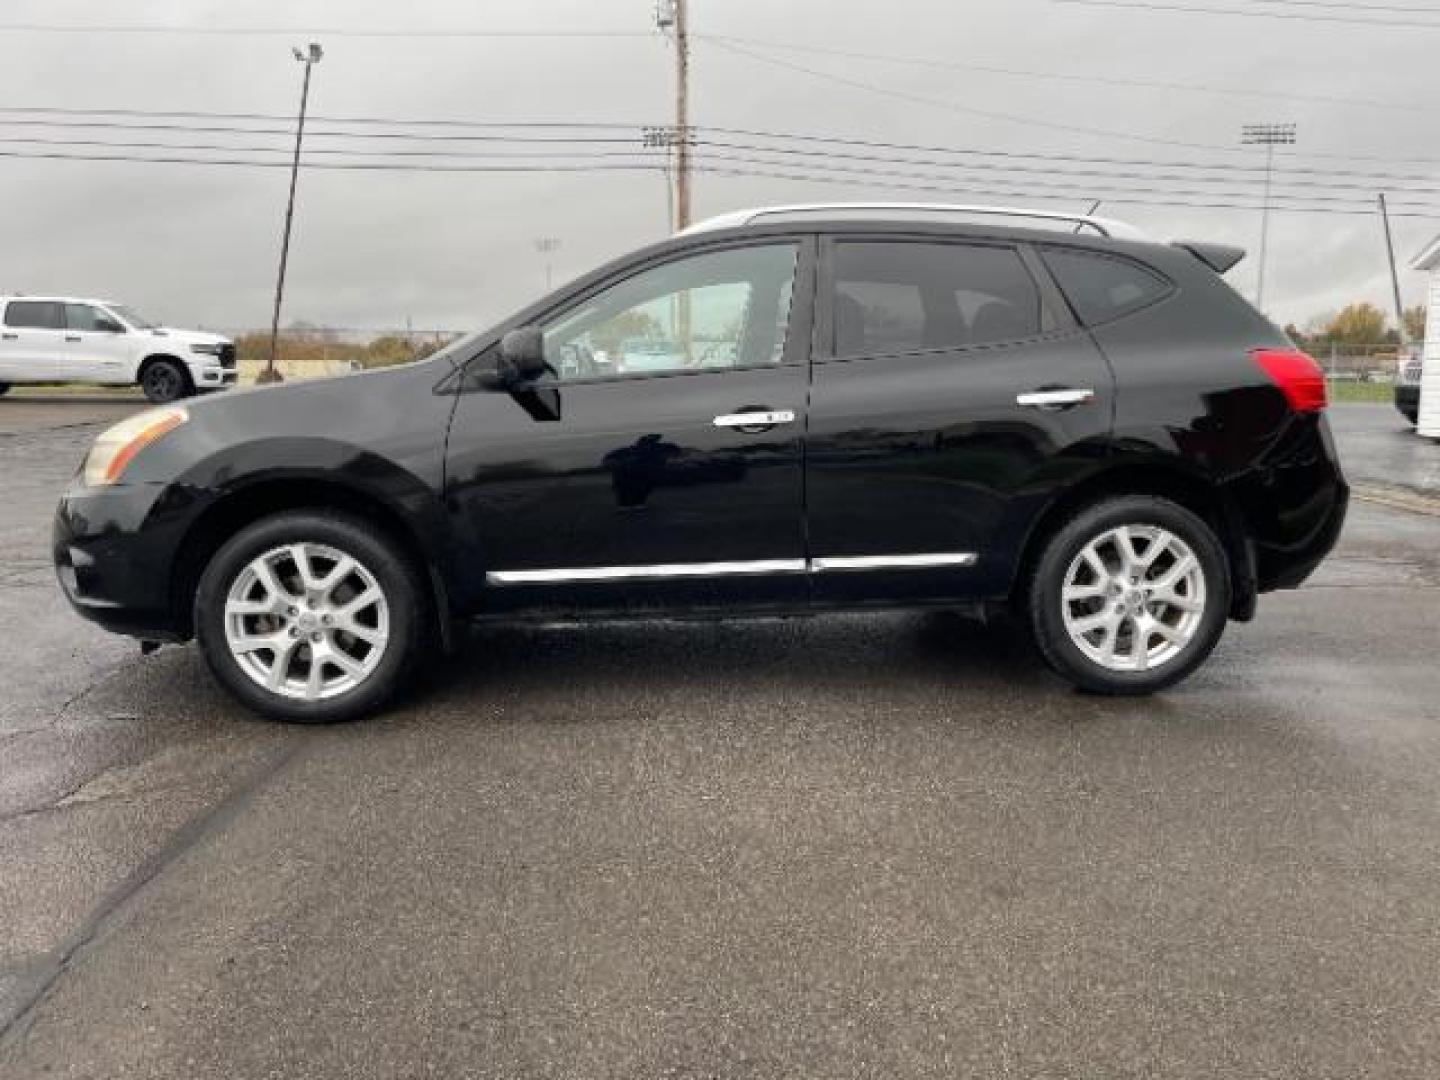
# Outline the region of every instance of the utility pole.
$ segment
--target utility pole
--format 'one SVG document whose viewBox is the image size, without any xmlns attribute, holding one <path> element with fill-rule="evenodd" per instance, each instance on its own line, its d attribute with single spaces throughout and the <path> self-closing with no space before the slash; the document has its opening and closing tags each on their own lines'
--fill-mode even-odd
<svg viewBox="0 0 1440 1080">
<path fill-rule="evenodd" d="M 554 237 L 542 237 L 534 239 L 535 250 L 545 258 L 545 288 L 547 293 L 551 290 L 553 282 L 553 255 L 561 245 L 561 241 Z"/>
<path fill-rule="evenodd" d="M 691 222 L 691 139 L 688 120 L 689 112 L 689 38 L 687 0 L 657 0 L 656 25 L 663 35 L 672 38 L 675 51 L 676 88 L 675 122 L 672 146 L 674 151 L 674 226 L 676 231 L 684 229 Z"/>
<path fill-rule="evenodd" d="M 1395 257 L 1393 240 L 1385 195 L 1381 192 L 1378 196 L 1378 203 L 1383 225 L 1398 329 L 1399 341 L 1402 348 L 1409 344 L 1408 336 L 1405 324 L 1404 311 Z"/>
<path fill-rule="evenodd" d="M 1266 159 L 1261 238 L 1257 276 L 1256 306 L 1263 314 L 1265 309 L 1265 288 L 1275 149 L 1276 145 L 1295 145 L 1297 126 L 1293 123 L 1269 123 L 1265 124 L 1245 125 L 1242 129 L 1242 145 L 1263 145 L 1266 149 Z"/>
<path fill-rule="evenodd" d="M 295 59 L 304 64 L 304 74 L 288 197 L 272 320 L 268 364 L 256 379 L 260 383 L 280 382 L 282 378 L 276 367 L 278 344 L 278 332 L 292 227 L 298 174 L 312 69 L 324 57 L 320 43 L 310 42 L 306 51 L 293 47 L 292 52 Z"/>
</svg>

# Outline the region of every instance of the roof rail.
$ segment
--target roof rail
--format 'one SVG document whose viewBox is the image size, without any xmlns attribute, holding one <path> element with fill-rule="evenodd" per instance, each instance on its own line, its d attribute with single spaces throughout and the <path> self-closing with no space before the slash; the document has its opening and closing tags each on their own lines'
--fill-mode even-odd
<svg viewBox="0 0 1440 1080">
<path fill-rule="evenodd" d="M 1150 238 L 1141 230 L 1126 223 L 1092 215 L 1049 210 L 974 205 L 893 202 L 852 202 L 781 205 L 734 211 L 707 219 L 687 227 L 680 236 L 726 228 L 746 227 L 767 218 L 833 214 L 878 217 L 914 214 L 918 215 L 987 216 L 1029 219 L 1090 229 L 1102 237 L 1117 239 L 1144 240 Z"/>
</svg>

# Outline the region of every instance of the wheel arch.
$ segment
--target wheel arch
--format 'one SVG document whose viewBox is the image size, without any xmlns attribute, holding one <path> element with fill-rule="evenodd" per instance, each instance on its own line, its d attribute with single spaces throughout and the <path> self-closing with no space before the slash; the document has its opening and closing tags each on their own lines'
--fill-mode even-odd
<svg viewBox="0 0 1440 1080">
<path fill-rule="evenodd" d="M 429 586 L 427 597 L 430 607 L 427 613 L 448 652 L 452 644 L 449 592 L 433 554 L 404 514 L 375 494 L 338 479 L 305 476 L 261 479 L 231 490 L 214 501 L 191 524 L 180 541 L 172 565 L 169 594 L 173 620 L 185 636 L 193 635 L 193 600 L 204 568 L 223 544 L 238 531 L 263 518 L 291 510 L 332 510 L 346 512 L 364 520 L 395 544 L 422 570 Z"/>
<path fill-rule="evenodd" d="M 1046 542 L 1080 510 L 1112 496 L 1143 495 L 1167 499 L 1195 513 L 1214 530 L 1226 553 L 1230 570 L 1232 600 L 1229 618 L 1247 622 L 1253 617 L 1258 593 L 1255 553 L 1238 508 L 1220 485 L 1177 462 L 1120 463 L 1101 470 L 1058 495 L 1035 518 L 1023 540 L 1010 594 L 1012 598 L 1023 596 Z"/>
<path fill-rule="evenodd" d="M 194 381 L 189 366 L 183 358 L 171 352 L 158 351 L 148 353 L 142 358 L 136 368 L 134 380 L 137 384 L 142 382 L 146 371 L 155 364 L 161 362 L 171 362 L 179 368 L 191 389 L 194 390 Z"/>
</svg>

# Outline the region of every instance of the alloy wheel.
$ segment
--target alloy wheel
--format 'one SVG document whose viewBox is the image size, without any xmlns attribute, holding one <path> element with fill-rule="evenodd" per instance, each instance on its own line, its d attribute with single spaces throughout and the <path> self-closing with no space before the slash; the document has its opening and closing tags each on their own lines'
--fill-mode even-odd
<svg viewBox="0 0 1440 1080">
<path fill-rule="evenodd" d="M 1155 525 L 1124 525 L 1107 530 L 1086 544 L 1070 563 L 1063 580 L 1061 603 L 1065 628 L 1075 646 L 1090 660 L 1113 672 L 1146 672 L 1173 661 L 1195 637 L 1205 611 L 1206 585 L 1201 563 L 1185 540 Z"/>
<path fill-rule="evenodd" d="M 273 694 L 309 701 L 331 698 L 352 690 L 365 681 L 380 663 L 390 639 L 390 615 L 386 597 L 375 575 L 356 559 L 328 545 L 302 542 L 271 549 L 248 562 L 235 577 L 226 596 L 224 622 L 226 642 L 232 657 L 249 678 Z"/>
</svg>

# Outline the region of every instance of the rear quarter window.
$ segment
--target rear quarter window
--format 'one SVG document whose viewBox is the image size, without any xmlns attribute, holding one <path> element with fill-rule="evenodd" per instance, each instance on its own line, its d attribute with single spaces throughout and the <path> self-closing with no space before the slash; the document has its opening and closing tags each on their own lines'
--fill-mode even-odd
<svg viewBox="0 0 1440 1080">
<path fill-rule="evenodd" d="M 5 317 L 5 325 L 9 327 L 36 329 L 64 329 L 63 307 L 60 303 L 40 301 L 11 301 L 6 308 Z"/>
<path fill-rule="evenodd" d="M 1073 249 L 1044 248 L 1041 255 L 1076 313 L 1084 323 L 1091 325 L 1108 322 L 1152 304 L 1172 292 L 1172 284 L 1157 273 L 1131 260 L 1111 255 Z"/>
</svg>

